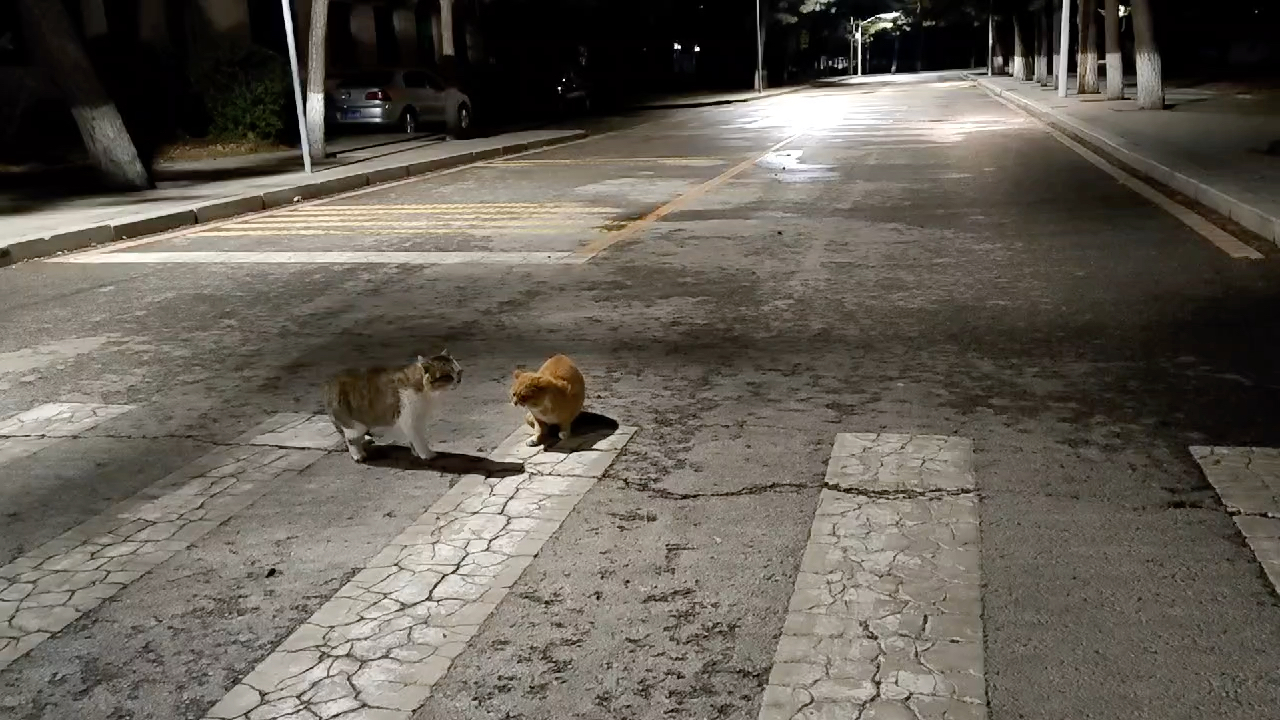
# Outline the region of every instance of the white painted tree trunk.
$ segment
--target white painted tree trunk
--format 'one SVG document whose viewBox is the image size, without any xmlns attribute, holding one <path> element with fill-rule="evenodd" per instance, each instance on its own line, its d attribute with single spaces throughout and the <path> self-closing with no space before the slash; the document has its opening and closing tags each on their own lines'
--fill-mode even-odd
<svg viewBox="0 0 1280 720">
<path fill-rule="evenodd" d="M 1020 13 L 1013 16 L 1014 33 L 1013 77 L 1017 80 L 1028 81 L 1032 79 L 1032 69 L 1029 62 L 1028 38 L 1025 37 L 1025 20 Z"/>
<path fill-rule="evenodd" d="M 1051 46 L 1051 34 L 1048 15 L 1043 10 L 1035 12 L 1036 39 L 1035 82 L 1042 86 L 1048 84 Z"/>
<path fill-rule="evenodd" d="M 1155 38 L 1152 17 L 1148 0 L 1132 0 L 1132 12 L 1134 23 L 1135 45 L 1135 66 L 1137 77 L 1137 105 L 1143 109 L 1164 109 L 1164 96 L 1162 76 L 1161 57 Z"/>
<path fill-rule="evenodd" d="M 152 187 L 151 180 L 119 113 L 101 85 L 62 3 L 45 0 L 18 0 L 18 9 L 34 55 L 45 68 L 66 99 L 91 159 L 111 187 L 124 190 L 140 190 Z"/>
<path fill-rule="evenodd" d="M 1124 98 L 1124 78 L 1123 57 L 1121 46 L 1119 16 L 1119 0 L 1105 0 L 1105 27 L 1106 61 L 1105 65 L 1106 81 L 1106 99 L 1111 100 L 1118 100 Z"/>
<path fill-rule="evenodd" d="M 80 4 L 84 36 L 88 39 L 95 39 L 108 34 L 108 27 L 103 0 L 80 0 Z"/>
<path fill-rule="evenodd" d="M 1050 70 L 1048 87 L 1056 87 L 1060 61 L 1061 27 L 1060 19 L 1061 15 L 1061 9 L 1060 7 L 1052 14 L 1052 34 L 1050 60 Z"/>
<path fill-rule="evenodd" d="M 1077 66 L 1077 93 L 1082 94 L 1095 94 L 1099 92 L 1098 75 L 1096 0 L 1079 0 L 1077 21 L 1078 31 Z"/>
<path fill-rule="evenodd" d="M 1060 14 L 1060 30 L 1059 34 L 1060 44 L 1058 55 L 1059 63 L 1059 71 L 1057 77 L 1057 95 L 1064 98 L 1068 96 L 1068 85 L 1067 81 L 1070 70 L 1070 62 L 1069 55 L 1071 34 L 1070 29 L 1070 18 L 1071 0 L 1062 0 L 1062 10 Z"/>
<path fill-rule="evenodd" d="M 441 48 L 443 56 L 453 57 L 456 53 L 454 35 L 453 0 L 440 0 Z"/>
<path fill-rule="evenodd" d="M 308 151 L 313 164 L 322 161 L 325 155 L 325 114 L 326 46 L 329 0 L 312 0 L 307 47 L 305 117 L 309 144 Z"/>
</svg>

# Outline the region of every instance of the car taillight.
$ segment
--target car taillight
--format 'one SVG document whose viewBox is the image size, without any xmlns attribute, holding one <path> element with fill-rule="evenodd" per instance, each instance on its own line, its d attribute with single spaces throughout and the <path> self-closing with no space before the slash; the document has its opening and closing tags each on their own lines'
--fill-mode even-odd
<svg viewBox="0 0 1280 720">
<path fill-rule="evenodd" d="M 390 94 L 383 90 L 374 90 L 366 93 L 365 100 L 388 102 L 391 100 Z"/>
</svg>

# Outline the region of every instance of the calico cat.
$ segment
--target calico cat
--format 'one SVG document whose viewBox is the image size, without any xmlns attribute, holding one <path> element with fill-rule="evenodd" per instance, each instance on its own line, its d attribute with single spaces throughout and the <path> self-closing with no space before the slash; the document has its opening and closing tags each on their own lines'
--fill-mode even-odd
<svg viewBox="0 0 1280 720">
<path fill-rule="evenodd" d="M 536 373 L 518 369 L 513 372 L 513 384 L 511 392 L 512 405 L 526 408 L 526 423 L 535 429 L 535 435 L 525 442 L 530 446 L 546 445 L 548 426 L 554 425 L 559 427 L 559 439 L 563 441 L 570 437 L 572 423 L 582 411 L 585 398 L 585 383 L 582 375 L 571 359 L 561 353 L 549 358 Z"/>
<path fill-rule="evenodd" d="M 324 386 L 325 407 L 334 425 L 345 440 L 349 453 L 356 462 L 364 462 L 370 435 L 391 435 L 410 444 L 416 456 L 422 459 L 431 459 L 435 454 L 430 448 L 426 433 L 426 425 L 436 400 L 434 396 L 458 386 L 462 378 L 462 367 L 446 350 L 430 358 L 418 356 L 417 360 L 405 366 L 390 368 L 381 367 L 358 370 L 347 370 L 331 378 Z"/>
</svg>

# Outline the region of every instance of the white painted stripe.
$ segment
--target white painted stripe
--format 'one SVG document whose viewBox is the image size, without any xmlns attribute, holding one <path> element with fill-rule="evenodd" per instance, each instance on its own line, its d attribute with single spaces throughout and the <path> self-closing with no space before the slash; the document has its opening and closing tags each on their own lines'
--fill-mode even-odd
<svg viewBox="0 0 1280 720">
<path fill-rule="evenodd" d="M 839 434 L 837 439 L 759 714 L 759 720 L 792 720 L 799 718 L 943 718 L 965 720 L 986 718 L 977 497 L 974 491 L 971 442 L 959 437 L 880 434 Z"/>
<path fill-rule="evenodd" d="M 70 437 L 86 431 L 104 421 L 129 411 L 133 406 L 83 403 L 47 403 L 0 421 L 0 464 L 31 455 L 54 444 L 61 438 Z"/>
<path fill-rule="evenodd" d="M 515 432 L 489 457 L 500 464 L 524 460 L 523 472 L 505 477 L 466 476 L 382 551 L 208 712 L 209 719 L 255 720 L 260 717 L 351 717 L 405 720 L 429 697 L 434 687 L 569 513 L 615 458 L 636 429 L 624 427 L 605 437 L 584 436 L 562 449 L 579 448 L 570 453 L 537 451 L 522 444 L 530 432 L 525 427 Z"/>
<path fill-rule="evenodd" d="M 565 252 L 400 252 L 242 252 L 194 251 L 190 252 L 128 252 L 96 254 L 78 254 L 49 258 L 49 262 L 85 264 L 154 264 L 177 263 L 252 264 L 384 264 L 435 265 L 468 263 L 512 265 L 521 264 L 554 264 L 566 261 L 572 253 Z"/>
<path fill-rule="evenodd" d="M 1175 217 L 1231 257 L 1238 259 L 1264 259 L 1263 255 L 1188 208 L 1176 202 L 1149 185 L 1115 166 L 1084 146 L 1050 126 L 1036 119 L 1047 133 L 1119 182 Z M 993 96 L 998 101 L 1026 117 L 1031 117 L 1021 108 L 998 96 Z"/>
<path fill-rule="evenodd" d="M 132 409 L 130 405 L 110 405 L 86 403 L 57 403 L 43 404 L 0 421 L 0 437 L 69 437 L 88 430 L 104 421 L 122 414 Z"/>
<path fill-rule="evenodd" d="M 280 413 L 242 435 L 236 442 L 237 444 L 260 445 L 305 449 L 315 449 L 326 450 L 337 449 L 341 443 L 341 438 L 328 416 L 299 413 Z"/>
<path fill-rule="evenodd" d="M 1190 450 L 1208 480 L 1214 487 L 1276 591 L 1280 593 L 1280 448 L 1243 447 L 1191 446 Z"/>
<path fill-rule="evenodd" d="M 236 446 L 216 450 L 55 539 L 0 568 L 0 670 L 161 563 L 187 547 L 267 492 L 282 477 L 300 472 L 325 454 L 320 450 L 252 446 Z"/>
</svg>

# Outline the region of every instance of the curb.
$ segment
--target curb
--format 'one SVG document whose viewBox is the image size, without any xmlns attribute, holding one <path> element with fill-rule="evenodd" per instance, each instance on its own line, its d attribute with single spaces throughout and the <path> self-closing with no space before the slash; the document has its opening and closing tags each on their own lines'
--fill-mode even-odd
<svg viewBox="0 0 1280 720">
<path fill-rule="evenodd" d="M 991 96 L 1005 100 L 1057 130 L 1099 151 L 1134 174 L 1160 182 L 1216 211 L 1280 246 L 1280 219 L 1189 176 L 1147 158 L 1129 149 L 1123 140 L 1109 137 L 1083 124 L 1065 117 L 1039 104 L 997 86 L 984 78 L 963 72 L 965 78 L 974 82 Z"/>
<path fill-rule="evenodd" d="M 227 198 L 212 200 L 184 209 L 143 216 L 136 216 L 40 236 L 24 238 L 0 247 L 0 267 L 120 241 L 234 217 L 292 204 L 297 199 L 312 200 L 411 177 L 582 140 L 590 134 L 578 129 L 557 137 L 515 143 L 433 159 L 382 167 L 331 178 Z"/>
<path fill-rule="evenodd" d="M 680 103 L 676 102 L 656 104 L 635 105 L 626 107 L 626 111 L 672 109 L 689 109 L 718 106 L 750 102 L 777 97 L 796 92 L 811 87 L 810 83 L 781 89 L 773 92 L 767 91 L 761 94 L 742 98 L 704 101 L 695 101 L 687 103 Z"/>
</svg>

